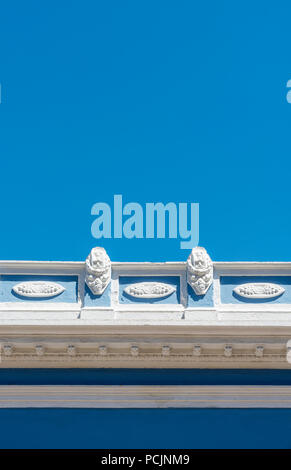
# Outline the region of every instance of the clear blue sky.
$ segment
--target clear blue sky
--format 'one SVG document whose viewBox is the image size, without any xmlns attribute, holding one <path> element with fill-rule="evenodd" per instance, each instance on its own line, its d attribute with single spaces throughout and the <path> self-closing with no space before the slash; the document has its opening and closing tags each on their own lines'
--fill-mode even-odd
<svg viewBox="0 0 291 470">
<path fill-rule="evenodd" d="M 112 203 L 114 194 L 122 194 L 125 202 L 200 202 L 200 244 L 206 247 L 214 260 L 291 260 L 290 170 L 291 166 L 291 106 L 286 99 L 286 83 L 291 77 L 291 5 L 290 1 L 146 1 L 40 1 L 2 2 L 0 14 L 0 80 L 2 87 L 0 114 L 1 137 L 0 142 L 1 168 L 0 203 L 0 259 L 83 260 L 94 245 L 104 245 L 112 260 L 185 260 L 190 251 L 180 249 L 179 240 L 95 240 L 91 235 L 91 207 L 96 202 Z"/>
</svg>

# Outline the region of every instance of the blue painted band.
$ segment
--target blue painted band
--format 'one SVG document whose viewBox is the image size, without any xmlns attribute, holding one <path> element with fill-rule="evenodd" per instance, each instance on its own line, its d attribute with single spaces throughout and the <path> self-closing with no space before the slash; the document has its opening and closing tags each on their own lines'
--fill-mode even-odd
<svg viewBox="0 0 291 470">
<path fill-rule="evenodd" d="M 181 369 L 177 370 L 173 369 L 0 369 L 0 385 L 115 385 L 291 385 L 291 370 L 269 370 L 265 369 L 257 370 L 235 370 L 229 369 L 225 370 L 205 369 Z"/>
</svg>

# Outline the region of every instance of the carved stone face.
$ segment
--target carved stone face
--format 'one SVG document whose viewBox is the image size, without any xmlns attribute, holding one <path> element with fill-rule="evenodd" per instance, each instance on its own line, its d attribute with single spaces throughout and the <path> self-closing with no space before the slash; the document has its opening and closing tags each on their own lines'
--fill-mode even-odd
<svg viewBox="0 0 291 470">
<path fill-rule="evenodd" d="M 190 256 L 190 264 L 191 264 L 194 271 L 199 273 L 200 272 L 204 272 L 211 268 L 211 261 L 205 249 L 200 247 L 197 247 L 192 250 L 192 252 Z"/>
<path fill-rule="evenodd" d="M 103 247 L 97 247 L 92 249 L 86 261 L 87 267 L 92 271 L 98 273 L 106 271 L 110 266 L 110 260 Z"/>
<path fill-rule="evenodd" d="M 193 248 L 191 253 L 187 260 L 187 280 L 197 295 L 204 295 L 207 291 L 211 284 L 213 279 L 213 265 L 211 260 L 205 249 L 201 247 Z"/>
<path fill-rule="evenodd" d="M 91 251 L 86 260 L 86 272 L 85 281 L 87 285 L 91 291 L 94 295 L 101 295 L 104 291 L 110 281 L 111 269 L 111 263 L 109 258 L 104 248 L 100 247 L 94 247 Z"/>
</svg>

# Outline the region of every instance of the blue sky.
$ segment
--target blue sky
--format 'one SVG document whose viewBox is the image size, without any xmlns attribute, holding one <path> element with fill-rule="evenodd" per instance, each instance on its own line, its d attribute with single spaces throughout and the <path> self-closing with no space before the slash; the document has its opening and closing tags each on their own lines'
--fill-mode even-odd
<svg viewBox="0 0 291 470">
<path fill-rule="evenodd" d="M 2 2 L 0 18 L 0 53 L 2 96 L 0 108 L 0 146 L 1 168 L 0 203 L 0 259 L 83 260 L 94 245 L 103 245 L 113 261 L 140 261 L 185 260 L 190 250 L 180 250 L 180 240 L 114 239 L 95 240 L 91 234 L 91 206 L 97 202 L 113 203 L 113 194 L 122 194 L 125 202 L 198 202 L 200 206 L 200 244 L 206 248 L 214 260 L 291 260 L 290 167 L 291 104 L 286 101 L 287 81 L 291 79 L 290 28 L 291 4 L 287 1 L 146 1 L 42 1 Z"/>
</svg>

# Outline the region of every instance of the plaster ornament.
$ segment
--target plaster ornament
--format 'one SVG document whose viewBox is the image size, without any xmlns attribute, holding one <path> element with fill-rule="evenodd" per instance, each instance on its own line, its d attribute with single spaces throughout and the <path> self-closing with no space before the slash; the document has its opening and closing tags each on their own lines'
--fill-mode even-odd
<svg viewBox="0 0 291 470">
<path fill-rule="evenodd" d="M 138 356 L 139 354 L 139 347 L 136 345 L 132 345 L 131 348 L 131 355 L 134 356 Z"/>
<path fill-rule="evenodd" d="M 38 356 L 40 356 L 44 355 L 45 349 L 43 345 L 36 345 L 35 347 L 35 351 Z"/>
<path fill-rule="evenodd" d="M 224 350 L 224 356 L 227 357 L 231 357 L 233 352 L 233 349 L 231 345 L 225 345 Z"/>
<path fill-rule="evenodd" d="M 106 345 L 100 345 L 99 347 L 99 351 L 100 355 L 105 356 L 107 355 L 108 350 Z"/>
<path fill-rule="evenodd" d="M 194 345 L 193 350 L 193 355 L 196 356 L 200 356 L 201 354 L 201 346 L 199 345 Z"/>
<path fill-rule="evenodd" d="M 171 350 L 170 346 L 169 345 L 166 345 L 162 346 L 162 355 L 165 356 L 170 356 Z"/>
<path fill-rule="evenodd" d="M 271 283 L 247 283 L 239 285 L 232 290 L 238 295 L 245 298 L 256 299 L 264 299 L 276 297 L 284 293 L 285 289 L 278 285 Z"/>
<path fill-rule="evenodd" d="M 264 351 L 264 347 L 263 345 L 260 345 L 256 346 L 256 348 L 255 353 L 256 357 L 263 357 Z"/>
<path fill-rule="evenodd" d="M 64 292 L 65 288 L 61 285 L 54 282 L 46 281 L 30 281 L 26 282 L 23 282 L 13 286 L 12 290 L 17 294 L 24 297 L 35 298 L 48 298 L 56 296 Z"/>
<path fill-rule="evenodd" d="M 100 295 L 104 292 L 110 281 L 111 277 L 111 263 L 109 258 L 104 248 L 100 247 L 94 247 L 91 251 L 86 260 L 86 272 L 85 281 L 87 285 L 91 291 L 94 295 Z"/>
<path fill-rule="evenodd" d="M 154 282 L 144 282 L 140 283 L 137 283 L 127 286 L 124 290 L 126 294 L 136 298 L 162 298 L 168 296 L 174 292 L 175 292 L 176 288 L 175 286 L 169 284 Z"/>
<path fill-rule="evenodd" d="M 67 350 L 68 355 L 73 356 L 77 355 L 76 354 L 76 349 L 75 345 L 68 345 Z"/>
<path fill-rule="evenodd" d="M 187 260 L 187 281 L 197 295 L 203 295 L 206 293 L 213 281 L 213 265 L 212 261 L 204 248 L 200 247 L 193 248 L 191 253 Z"/>
<path fill-rule="evenodd" d="M 13 349 L 14 349 L 12 345 L 8 344 L 7 344 L 3 346 L 3 351 L 5 356 L 11 356 L 13 353 Z"/>
</svg>

